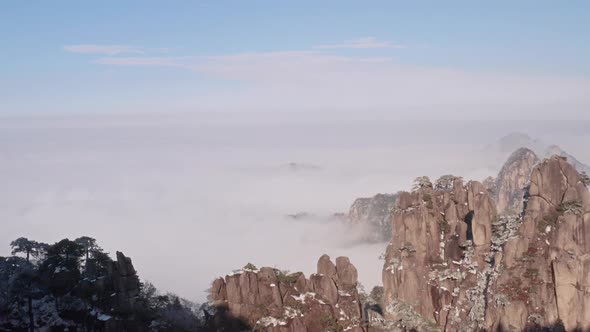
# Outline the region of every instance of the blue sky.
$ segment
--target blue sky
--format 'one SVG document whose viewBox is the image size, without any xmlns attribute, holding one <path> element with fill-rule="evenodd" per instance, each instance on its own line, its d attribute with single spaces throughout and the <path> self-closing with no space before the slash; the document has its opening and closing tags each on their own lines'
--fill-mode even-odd
<svg viewBox="0 0 590 332">
<path fill-rule="evenodd" d="M 418 100 L 433 99 L 432 105 L 483 104 L 490 103 L 529 104 L 535 95 L 551 95 L 544 101 L 586 103 L 584 86 L 590 74 L 590 3 L 583 1 L 375 1 L 109 1 L 93 2 L 63 1 L 41 2 L 16 1 L 0 3 L 0 38 L 2 45 L 0 56 L 0 114 L 81 112 L 194 111 L 205 110 L 282 108 L 282 100 L 292 109 L 357 107 L 392 108 L 423 104 Z M 514 84 L 512 91 L 523 89 L 522 98 L 510 94 L 489 92 L 503 89 L 507 84 Z M 464 101 L 459 94 L 465 88 L 479 87 Z M 342 84 L 348 77 L 359 84 Z M 448 80 L 456 87 L 445 91 Z M 393 101 L 397 93 L 404 102 Z M 358 94 L 355 99 L 340 98 Z M 421 86 L 428 86 L 423 96 Z M 393 90 L 382 89 L 389 84 Z"/>
</svg>

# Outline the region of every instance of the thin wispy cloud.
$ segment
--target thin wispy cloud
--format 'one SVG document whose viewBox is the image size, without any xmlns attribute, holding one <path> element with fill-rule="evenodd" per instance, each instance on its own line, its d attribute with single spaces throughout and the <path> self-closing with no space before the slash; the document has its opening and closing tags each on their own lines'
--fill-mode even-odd
<svg viewBox="0 0 590 332">
<path fill-rule="evenodd" d="M 165 66 L 184 67 L 179 61 L 183 58 L 181 57 L 103 57 L 105 58 L 100 58 L 93 61 L 94 63 L 106 65 L 136 66 Z"/>
<path fill-rule="evenodd" d="M 390 48 L 405 48 L 405 45 L 398 44 L 388 41 L 381 41 L 374 37 L 365 37 L 356 39 L 343 42 L 345 43 L 333 44 L 327 44 L 315 46 L 314 48 L 319 49 L 367 49 Z"/>
<path fill-rule="evenodd" d="M 316 108 L 362 108 L 371 107 L 377 109 L 414 106 L 473 105 L 503 104 L 518 105 L 540 105 L 565 102 L 586 105 L 590 102 L 588 97 L 590 93 L 588 79 L 577 77 L 495 73 L 402 64 L 389 57 L 367 56 L 346 56 L 324 51 L 283 51 L 279 52 L 258 52 L 203 56 L 153 57 L 125 57 L 115 56 L 99 58 L 93 62 L 103 65 L 161 67 L 175 68 L 192 71 L 223 80 L 245 82 L 244 89 L 233 90 L 229 100 L 225 90 L 212 90 L 199 97 L 199 107 L 237 109 L 284 108 L 286 104 L 293 109 Z M 224 100 L 222 107 L 219 101 Z"/>
<path fill-rule="evenodd" d="M 126 57 L 114 56 L 102 57 L 92 61 L 93 63 L 105 65 L 134 66 L 159 66 L 178 67 L 198 71 L 215 71 L 222 68 L 231 71 L 238 70 L 245 67 L 250 68 L 254 65 L 264 66 L 273 65 L 291 65 L 294 63 L 299 63 L 306 62 L 318 64 L 351 63 L 380 63 L 393 61 L 390 57 L 356 57 L 344 56 L 315 51 L 278 51 L 274 52 L 255 52 L 220 55 L 194 56 L 166 56 L 152 57 L 146 56 Z"/>
<path fill-rule="evenodd" d="M 108 45 L 86 44 L 78 44 L 76 45 L 67 45 L 63 47 L 66 51 L 75 53 L 88 54 L 101 54 L 108 55 L 131 54 L 142 54 L 145 52 L 138 48 L 126 45 Z"/>
<path fill-rule="evenodd" d="M 323 45 L 310 50 L 302 50 L 259 52 L 243 52 L 224 54 L 180 55 L 174 56 L 158 53 L 153 49 L 142 47 L 143 55 L 120 55 L 125 49 L 94 48 L 110 53 L 93 59 L 92 63 L 109 66 L 154 68 L 158 67 L 185 70 L 201 73 L 203 77 L 243 83 L 240 87 L 231 89 L 231 98 L 227 98 L 229 90 L 221 88 L 209 88 L 193 101 L 194 95 L 187 97 L 189 106 L 211 109 L 275 109 L 288 107 L 293 109 L 320 108 L 333 109 L 344 108 L 359 108 L 389 109 L 397 107 L 418 107 L 470 105 L 540 105 L 562 103 L 588 106 L 590 92 L 588 78 L 553 75 L 533 76 L 522 73 L 498 73 L 398 63 L 391 57 L 373 54 L 364 56 L 343 54 L 336 49 L 347 47 L 360 49 L 404 47 L 372 37 L 366 37 L 338 45 Z M 92 47 L 76 49 L 91 52 Z"/>
</svg>

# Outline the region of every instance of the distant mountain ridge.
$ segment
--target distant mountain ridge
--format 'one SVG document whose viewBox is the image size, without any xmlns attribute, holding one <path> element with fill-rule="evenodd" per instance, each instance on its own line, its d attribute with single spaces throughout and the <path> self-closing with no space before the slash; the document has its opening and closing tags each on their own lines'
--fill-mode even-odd
<svg viewBox="0 0 590 332">
<path fill-rule="evenodd" d="M 531 150 L 541 159 L 550 157 L 555 155 L 567 158 L 569 163 L 573 165 L 578 172 L 590 173 L 590 166 L 580 161 L 557 145 L 553 144 L 549 144 L 537 138 L 534 138 L 525 133 L 519 132 L 514 132 L 502 137 L 495 142 L 484 147 L 482 152 L 490 158 L 491 158 L 490 163 L 496 166 L 499 160 L 505 161 L 509 155 L 521 148 L 526 148 Z"/>
<path fill-rule="evenodd" d="M 293 162 L 289 162 L 289 163 L 281 165 L 279 168 L 286 171 L 293 172 L 313 171 L 317 171 L 321 170 L 321 167 L 316 165 L 312 164 Z"/>
</svg>

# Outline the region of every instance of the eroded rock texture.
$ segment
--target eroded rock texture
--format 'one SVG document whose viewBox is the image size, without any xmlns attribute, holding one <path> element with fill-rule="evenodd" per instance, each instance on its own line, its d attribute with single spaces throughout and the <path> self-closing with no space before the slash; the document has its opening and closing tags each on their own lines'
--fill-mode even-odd
<svg viewBox="0 0 590 332">
<path fill-rule="evenodd" d="M 473 181 L 464 185 L 459 178 L 455 179 L 452 187 L 445 190 L 422 187 L 413 192 L 400 194 L 392 220 L 392 240 L 387 249 L 383 272 L 385 315 L 391 321 L 401 321 L 406 327 L 420 330 L 471 331 L 483 330 L 522 331 L 542 326 L 561 324 L 569 331 L 577 329 L 590 329 L 590 195 L 579 174 L 563 157 L 553 157 L 536 165 L 530 177 L 530 188 L 522 203 L 523 213 L 498 216 L 495 204 L 483 185 Z M 525 150 L 525 167 L 536 159 Z M 524 175 L 517 171 L 514 176 Z"/>
<path fill-rule="evenodd" d="M 367 227 L 369 241 L 374 242 L 389 241 L 391 232 L 391 214 L 397 198 L 398 194 L 378 194 L 369 198 L 359 198 L 354 201 L 350 208 L 347 220 L 350 224 L 357 225 L 363 225 Z"/>
<path fill-rule="evenodd" d="M 523 210 L 523 199 L 526 187 L 530 179 L 530 176 L 534 166 L 540 161 L 534 152 L 526 148 L 520 148 L 511 155 L 500 171 L 496 179 L 494 195 L 493 196 L 496 202 L 496 206 L 499 213 L 518 214 Z"/>
<path fill-rule="evenodd" d="M 122 252 L 116 251 L 116 260 L 111 263 L 110 273 L 115 295 L 114 300 L 116 302 L 114 305 L 118 310 L 123 312 L 130 311 L 135 307 L 140 291 L 140 282 L 137 273 L 132 264 L 131 258 L 127 257 Z"/>
<path fill-rule="evenodd" d="M 423 187 L 411 193 L 401 193 L 393 219 L 393 227 L 392 240 L 387 249 L 383 274 L 385 295 L 386 317 L 392 320 L 403 320 L 409 326 L 424 330 L 442 327 L 448 330 L 472 330 L 480 325 L 483 326 L 485 304 L 480 301 L 478 294 L 483 292 L 487 285 L 481 283 L 481 279 L 486 279 L 484 270 L 491 253 L 492 222 L 496 219 L 496 211 L 493 201 L 482 184 L 478 182 L 469 182 L 465 186 L 460 178 L 455 178 L 452 188 L 445 190 Z"/>
<path fill-rule="evenodd" d="M 568 163 L 569 163 L 580 173 L 585 172 L 586 174 L 590 174 L 590 166 L 583 163 L 578 160 L 573 156 L 562 149 L 556 145 L 551 145 L 546 148 L 544 152 L 544 156 L 559 156 L 567 158 Z"/>
<path fill-rule="evenodd" d="M 215 280 L 211 290 L 211 296 L 216 307 L 225 308 L 234 317 L 243 320 L 252 328 L 257 331 L 280 332 L 345 331 L 361 332 L 361 305 L 357 288 L 357 270 L 346 257 L 337 257 L 335 265 L 326 254 L 318 260 L 317 272 L 308 279 L 301 273 L 286 274 L 276 269 L 266 267 L 259 269 L 245 268 L 231 275 Z"/>
<path fill-rule="evenodd" d="M 493 287 L 496 291 L 494 296 L 499 304 L 489 310 L 489 321 L 492 326 L 501 326 L 508 329 L 521 329 L 530 324 L 550 325 L 561 319 L 567 330 L 582 329 L 590 329 L 590 196 L 586 187 L 580 181 L 580 174 L 562 157 L 553 157 L 539 164 L 532 173 L 528 200 L 524 216 L 517 237 L 508 240 L 504 247 L 504 257 L 502 261 L 502 271 Z"/>
</svg>

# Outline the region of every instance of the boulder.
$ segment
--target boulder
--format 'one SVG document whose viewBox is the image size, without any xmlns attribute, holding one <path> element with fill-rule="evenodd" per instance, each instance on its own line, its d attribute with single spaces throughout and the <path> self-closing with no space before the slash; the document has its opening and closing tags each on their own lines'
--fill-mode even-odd
<svg viewBox="0 0 590 332">
<path fill-rule="evenodd" d="M 348 257 L 338 257 L 336 260 L 337 277 L 340 283 L 343 287 L 355 288 L 357 284 L 358 279 L 358 275 L 357 270 L 351 263 Z"/>
<path fill-rule="evenodd" d="M 317 266 L 317 273 L 323 275 L 325 275 L 331 278 L 333 278 L 337 275 L 336 265 L 333 263 L 328 255 L 324 254 L 325 255 L 322 255 L 318 261 Z"/>
</svg>

